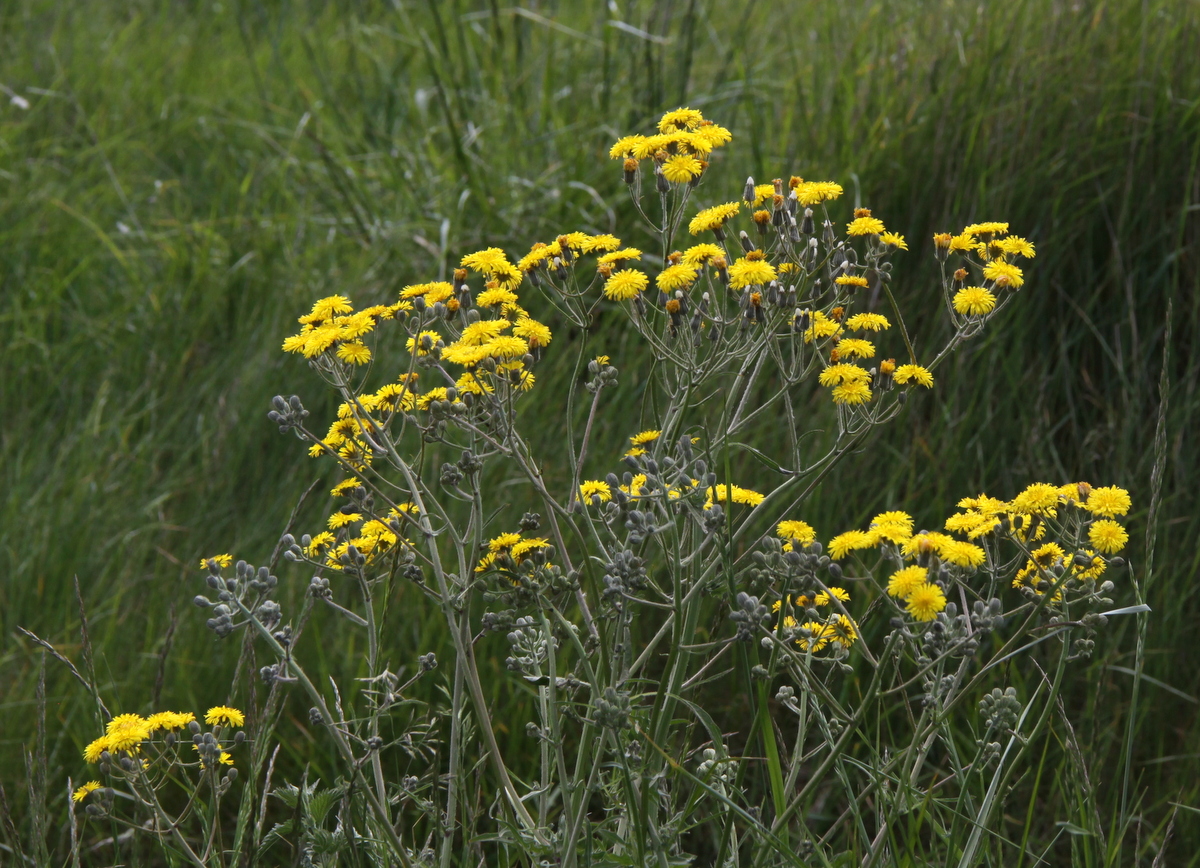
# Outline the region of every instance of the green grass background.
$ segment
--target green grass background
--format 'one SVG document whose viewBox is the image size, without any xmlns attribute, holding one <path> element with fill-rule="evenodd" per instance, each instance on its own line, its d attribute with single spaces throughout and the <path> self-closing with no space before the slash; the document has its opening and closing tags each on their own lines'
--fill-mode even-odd
<svg viewBox="0 0 1200 868">
<path fill-rule="evenodd" d="M 216 643 L 188 602 L 200 589 L 198 558 L 223 551 L 264 563 L 302 490 L 328 471 L 265 420 L 271 394 L 298 392 L 321 418 L 332 409 L 305 365 L 277 349 L 311 300 L 337 291 L 373 304 L 410 282 L 433 279 L 478 245 L 502 245 L 517 254 L 563 230 L 621 231 L 634 220 L 607 145 L 619 134 L 647 130 L 662 110 L 691 104 L 735 132 L 702 189 L 705 202 L 736 197 L 746 176 L 833 178 L 911 241 L 895 280 L 920 353 L 945 335 L 928 236 L 978 220 L 1003 219 L 1039 246 L 1020 299 L 940 372 L 938 386 L 843 467 L 805 516 L 827 537 L 884 508 L 907 508 L 921 525 L 939 524 L 959 497 L 983 490 L 1007 498 L 1033 479 L 1123 484 L 1134 494 L 1132 560 L 1152 605 L 1139 703 L 1130 698 L 1136 619 L 1114 619 L 1070 697 L 1079 737 L 1093 763 L 1097 817 L 1107 825 L 1117 815 L 1125 722 L 1134 716 L 1133 796 L 1142 856 L 1149 858 L 1173 802 L 1194 806 L 1178 815 L 1172 851 L 1200 850 L 1200 768 L 1196 482 L 1200 296 L 1200 7 L 1194 2 L 716 2 L 381 3 L 11 0 L 0 12 L 0 324 L 0 778 L 17 832 L 29 821 L 22 751 L 34 748 L 39 650 L 16 631 L 24 625 L 80 660 L 78 575 L 102 688 L 112 709 L 201 708 L 225 699 L 237 647 Z M 50 817 L 63 818 L 65 774 L 84 775 L 78 752 L 96 727 L 85 695 L 52 660 L 46 671 Z M 603 420 L 594 456 L 611 455 L 641 421 L 614 409 L 638 394 L 639 347 L 608 317 L 587 336 L 623 368 L 622 391 Z M 1172 311 L 1165 476 L 1154 527 L 1146 525 L 1168 305 Z M 394 666 L 442 645 L 411 595 L 394 612 Z M 539 373 L 547 461 L 562 450 L 556 420 L 571 374 L 546 364 Z M 321 641 L 348 652 L 312 664 L 340 676 L 355 672 L 353 638 L 325 618 Z M 1073 782 L 1061 779 L 1040 789 L 1047 824 L 1093 820 L 1056 814 Z M 320 761 L 297 704 L 290 759 Z M 1157 533 L 1154 575 L 1146 577 L 1144 534 Z M 308 577 L 282 572 L 295 601 Z M 313 529 L 326 504 L 313 502 L 303 517 Z M 159 659 L 177 620 L 159 685 Z M 1118 601 L 1134 602 L 1124 579 Z"/>
</svg>

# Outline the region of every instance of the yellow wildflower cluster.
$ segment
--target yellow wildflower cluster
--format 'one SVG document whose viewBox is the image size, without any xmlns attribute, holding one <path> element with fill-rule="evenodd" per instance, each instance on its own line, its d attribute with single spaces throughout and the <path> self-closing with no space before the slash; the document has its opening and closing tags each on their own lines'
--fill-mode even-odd
<svg viewBox="0 0 1200 868">
<path fill-rule="evenodd" d="M 966 264 L 976 267 L 981 276 L 980 285 L 967 285 L 970 272 L 964 266 L 954 273 L 953 296 L 948 300 L 955 313 L 970 320 L 983 320 L 996 309 L 998 302 L 996 291 L 1004 289 L 1018 290 L 1024 283 L 1024 274 L 1017 262 L 1036 257 L 1035 246 L 1024 238 L 1009 234 L 1009 224 L 1005 222 L 987 222 L 968 225 L 957 235 L 947 232 L 934 235 L 935 252 L 939 260 L 944 262 L 951 253 L 962 255 Z"/>
<path fill-rule="evenodd" d="M 110 720 L 103 735 L 89 743 L 83 750 L 83 759 L 90 764 L 101 763 L 106 753 L 112 756 L 140 756 L 144 747 L 152 745 L 165 749 L 174 743 L 170 740 L 161 740 L 155 735 L 174 733 L 196 722 L 196 716 L 190 712 L 161 711 L 146 717 L 130 713 L 117 715 Z M 204 721 L 211 726 L 241 728 L 245 721 L 244 714 L 238 709 L 226 706 L 215 706 L 207 710 Z M 80 801 L 100 786 L 96 781 L 78 788 L 73 795 L 75 802 Z M 219 759 L 223 764 L 232 764 L 232 757 L 223 751 Z M 149 762 L 148 758 L 142 757 L 143 762 Z"/>
<path fill-rule="evenodd" d="M 883 554 L 904 564 L 889 577 L 886 589 L 916 621 L 930 621 L 946 606 L 945 590 L 936 579 L 942 567 L 950 568 L 951 578 L 964 579 L 990 562 L 989 549 L 980 544 L 1004 534 L 1031 555 L 1012 580 L 1013 588 L 1029 588 L 1039 595 L 1061 575 L 1081 581 L 1098 578 L 1109 566 L 1105 558 L 1122 550 L 1128 541 L 1128 532 L 1114 517 L 1126 514 L 1132 505 L 1127 491 L 1117 487 L 1094 488 L 1084 482 L 1059 486 L 1034 482 L 1007 502 L 984 494 L 959 500 L 960 511 L 945 521 L 945 533 L 933 531 L 914 532 L 912 518 L 903 512 L 887 512 L 875 517 L 867 530 L 849 530 L 828 541 L 828 556 L 838 561 L 855 551 L 882 549 Z M 1026 550 L 1027 543 L 1041 541 L 1049 531 L 1058 538 Z"/>
<path fill-rule="evenodd" d="M 609 152 L 610 158 L 622 160 L 627 177 L 636 172 L 640 161 L 653 160 L 656 169 L 669 184 L 688 184 L 699 180 L 708 168 L 708 159 L 712 151 L 728 143 L 733 137 L 728 130 L 704 118 L 700 111 L 688 108 L 680 108 L 664 114 L 658 123 L 658 134 L 624 136 L 614 143 Z"/>
<path fill-rule="evenodd" d="M 349 364 L 360 365 L 370 360 L 371 352 L 362 341 L 363 337 L 373 331 L 381 321 L 392 319 L 398 314 L 412 310 L 411 302 L 402 300 L 393 305 L 376 305 L 355 313 L 349 299 L 341 295 L 334 295 L 316 301 L 310 313 L 298 318 L 302 328 L 299 333 L 286 339 L 283 344 L 283 351 L 301 354 L 306 358 L 315 359 L 332 350 L 337 359 Z"/>
<path fill-rule="evenodd" d="M 475 567 L 475 573 L 482 573 L 501 568 L 509 568 L 520 564 L 531 556 L 534 552 L 545 549 L 550 546 L 549 540 L 542 538 L 525 538 L 520 533 L 508 532 L 491 539 L 488 544 L 488 550 Z"/>
<path fill-rule="evenodd" d="M 772 604 L 772 611 L 777 614 L 784 613 L 776 622 L 776 631 L 799 629 L 799 636 L 794 640 L 802 652 L 818 653 L 834 645 L 847 650 L 859 639 L 858 625 L 844 611 L 844 604 L 850 601 L 852 595 L 845 589 L 837 586 L 810 595 L 801 595 L 793 599 L 790 595 Z M 789 611 L 798 611 L 809 615 L 809 620 L 802 623 Z M 812 609 L 831 608 L 828 614 L 812 618 Z"/>
</svg>

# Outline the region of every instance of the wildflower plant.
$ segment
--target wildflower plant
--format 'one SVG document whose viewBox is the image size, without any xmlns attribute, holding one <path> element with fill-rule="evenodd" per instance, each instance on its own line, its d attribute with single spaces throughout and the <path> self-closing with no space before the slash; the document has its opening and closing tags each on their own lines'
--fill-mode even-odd
<svg viewBox="0 0 1200 868">
<path fill-rule="evenodd" d="M 234 864 L 244 852 L 304 835 L 309 853 L 334 865 L 343 849 L 365 864 L 450 864 L 734 865 L 885 864 L 907 852 L 935 864 L 1000 860 L 1012 845 L 994 830 L 1010 785 L 1052 715 L 1072 662 L 1087 655 L 1112 609 L 1131 499 L 1118 487 L 1034 483 L 1008 500 L 968 496 L 939 529 L 921 529 L 900 503 L 862 527 L 829 536 L 809 508 L 812 493 L 867 435 L 933 387 L 940 362 L 1016 298 L 1035 248 L 996 222 L 933 237 L 950 331 L 943 347 L 917 355 L 892 285 L 892 260 L 909 245 L 867 208 L 841 208 L 841 185 L 791 176 L 697 204 L 713 159 L 732 134 L 690 108 L 664 114 L 654 134 L 625 136 L 611 146 L 636 209 L 661 248 L 652 256 L 614 237 L 569 230 L 516 256 L 494 247 L 464 255 L 451 280 L 413 284 L 385 302 L 358 308 L 347 294 L 318 299 L 282 348 L 307 364 L 341 400 L 334 418 L 317 421 L 297 396 L 276 398 L 269 418 L 340 476 L 329 492 L 338 504 L 323 527 L 280 541 L 289 581 L 308 581 L 303 606 L 285 612 L 273 570 L 222 556 L 203 561 L 208 589 L 195 599 L 218 638 L 241 632 L 272 658 L 260 671 L 275 708 L 285 694 L 301 694 L 315 731 L 341 759 L 341 781 L 326 791 L 307 781 L 273 789 L 291 818 L 270 829 L 246 807 L 230 840 L 197 851 L 154 801 L 177 767 L 204 778 L 214 800 L 232 786 L 232 771 L 217 775 L 235 709 L 212 709 L 190 765 L 148 727 L 88 753 L 110 782 L 156 813 L 163 845 L 200 864 Z M 622 374 L 611 357 L 567 344 L 566 328 L 584 334 L 599 310 L 617 308 L 656 360 L 643 407 L 654 426 L 631 434 L 624 455 L 598 455 L 592 435 Z M 584 401 L 563 468 L 546 468 L 530 442 L 524 403 L 544 366 L 574 366 Z M 363 692 L 316 684 L 294 653 L 312 617 L 343 618 L 365 636 Z M 431 653 L 396 671 L 381 616 L 399 582 L 416 587 L 424 607 L 405 616 L 443 619 L 454 658 L 441 666 Z M 512 691 L 530 691 L 532 719 L 520 722 L 530 747 L 517 755 L 501 750 L 478 656 L 502 643 Z M 496 466 L 521 478 L 539 509 L 512 515 L 508 493 L 486 484 Z M 259 715 L 244 798 L 252 798 L 273 738 L 270 715 Z M 447 705 L 418 712 L 407 692 L 417 678 L 444 678 Z M 784 433 L 771 455 L 743 444 L 749 430 L 769 422 Z M 1003 679 L 1010 660 L 1032 660 L 1024 694 Z M 834 431 L 815 438 L 813 402 L 831 403 Z M 339 805 L 337 835 L 324 822 L 332 803 Z"/>
</svg>

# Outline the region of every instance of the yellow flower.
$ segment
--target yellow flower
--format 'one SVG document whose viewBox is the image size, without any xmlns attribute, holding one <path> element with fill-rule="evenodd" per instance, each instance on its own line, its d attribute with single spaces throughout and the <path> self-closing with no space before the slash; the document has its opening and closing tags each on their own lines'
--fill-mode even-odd
<svg viewBox="0 0 1200 868">
<path fill-rule="evenodd" d="M 606 282 L 603 288 L 604 295 L 611 300 L 620 301 L 633 299 L 646 289 L 648 285 L 648 278 L 643 272 L 633 269 L 623 269 L 612 274 Z"/>
<path fill-rule="evenodd" d="M 1060 501 L 1060 493 L 1058 487 L 1045 483 L 1032 483 L 1012 500 L 1011 507 L 1014 512 L 1035 515 L 1056 515 L 1056 508 Z"/>
<path fill-rule="evenodd" d="M 500 335 L 480 347 L 480 351 L 484 352 L 486 357 L 501 359 L 511 359 L 525 355 L 529 349 L 529 343 L 522 338 L 509 335 Z"/>
<path fill-rule="evenodd" d="M 156 713 L 146 719 L 151 733 L 161 730 L 174 731 L 181 729 L 196 718 L 191 712 L 174 712 L 166 711 Z"/>
<path fill-rule="evenodd" d="M 243 727 L 245 719 L 243 712 L 235 708 L 226 706 L 216 706 L 208 709 L 205 716 L 205 722 L 209 725 L 226 725 L 238 727 Z"/>
<path fill-rule="evenodd" d="M 643 135 L 631 135 L 619 138 L 610 149 L 609 154 L 611 159 L 624 159 L 633 154 L 635 150 L 645 138 Z"/>
<path fill-rule="evenodd" d="M 821 607 L 831 605 L 831 596 L 841 602 L 848 602 L 851 598 L 849 592 L 840 587 L 829 587 L 829 594 L 823 591 L 816 594 L 814 599 L 815 605 Z"/>
<path fill-rule="evenodd" d="M 775 268 L 769 263 L 763 260 L 756 260 L 744 258 L 737 260 L 728 267 L 729 280 L 730 289 L 740 289 L 753 285 L 764 285 L 775 279 L 777 275 Z"/>
<path fill-rule="evenodd" d="M 480 307 L 494 307 L 509 303 L 514 303 L 518 301 L 517 294 L 508 289 L 496 287 L 498 288 L 488 289 L 478 294 L 474 302 Z"/>
<path fill-rule="evenodd" d="M 928 570 L 922 566 L 913 565 L 902 569 L 892 574 L 889 580 L 886 590 L 889 595 L 904 600 L 918 587 L 927 583 Z"/>
<path fill-rule="evenodd" d="M 732 217 L 740 211 L 741 202 L 732 202 L 710 207 L 702 210 L 696 214 L 689 224 L 689 230 L 692 235 L 697 235 L 704 231 L 720 229 Z"/>
<path fill-rule="evenodd" d="M 532 551 L 545 548 L 549 546 L 549 540 L 541 538 L 534 538 L 530 539 L 522 539 L 511 547 L 510 554 L 516 562 L 521 563 Z"/>
<path fill-rule="evenodd" d="M 664 292 L 671 292 L 677 289 L 688 289 L 697 278 L 699 273 L 697 267 L 682 263 L 669 266 L 659 273 L 656 279 L 656 285 Z"/>
<path fill-rule="evenodd" d="M 705 508 L 709 508 L 714 501 L 721 502 L 729 501 L 754 506 L 762 503 L 765 497 L 760 493 L 734 485 L 717 485 L 719 486 L 707 488 L 706 495 L 707 500 Z"/>
<path fill-rule="evenodd" d="M 710 121 L 703 121 L 691 135 L 691 139 L 701 141 L 709 150 L 727 144 L 732 138 L 731 132 L 727 129 Z"/>
<path fill-rule="evenodd" d="M 489 541 L 489 551 L 496 553 L 510 549 L 521 540 L 520 533 L 503 533 Z"/>
<path fill-rule="evenodd" d="M 337 529 L 346 526 L 362 519 L 361 513 L 344 513 L 339 510 L 331 515 L 328 520 L 327 525 L 330 529 Z"/>
<path fill-rule="evenodd" d="M 883 232 L 881 235 L 881 240 L 884 244 L 893 245 L 898 249 L 907 251 L 908 249 L 904 236 L 891 232 Z"/>
<path fill-rule="evenodd" d="M 1094 522 L 1089 530 L 1089 540 L 1097 550 L 1106 554 L 1114 554 L 1124 548 L 1129 538 L 1125 529 L 1118 523 L 1109 519 L 1101 519 Z"/>
<path fill-rule="evenodd" d="M 512 329 L 512 334 L 527 340 L 531 348 L 546 347 L 552 340 L 551 330 L 545 325 L 526 316 L 518 318 Z"/>
<path fill-rule="evenodd" d="M 457 343 L 468 346 L 481 346 L 511 327 L 511 323 L 503 318 L 496 320 L 482 320 L 467 325 L 463 330 Z"/>
<path fill-rule="evenodd" d="M 1023 586 L 1033 587 L 1039 595 L 1045 592 L 1039 587 L 1042 580 L 1051 581 L 1052 577 L 1043 574 L 1049 569 L 1065 561 L 1065 551 L 1056 543 L 1051 542 L 1043 545 L 1031 552 L 1032 557 L 1013 579 L 1012 586 L 1017 589 Z M 1059 599 L 1061 592 L 1055 594 L 1054 600 Z"/>
<path fill-rule="evenodd" d="M 207 569 L 210 562 L 215 562 L 219 567 L 227 568 L 232 565 L 233 561 L 231 554 L 226 553 L 224 554 L 216 555 L 209 558 L 202 559 L 200 565 L 200 569 Z"/>
<path fill-rule="evenodd" d="M 423 410 L 428 410 L 433 401 L 443 401 L 447 400 L 447 389 L 444 387 L 435 387 L 424 393 L 417 399 L 417 408 Z"/>
<path fill-rule="evenodd" d="M 807 630 L 811 637 L 807 639 L 802 637 L 797 639 L 797 643 L 803 651 L 819 652 L 826 646 L 832 637 L 826 625 L 816 621 L 810 621 L 801 625 L 802 629 Z"/>
<path fill-rule="evenodd" d="M 880 219 L 870 216 L 854 218 L 847 227 L 847 234 L 851 236 L 859 236 L 884 233 L 885 229 L 883 222 Z"/>
<path fill-rule="evenodd" d="M 426 355 L 443 337 L 437 332 L 430 330 L 422 331 L 413 338 L 409 338 L 406 344 L 406 349 L 410 354 L 414 353 L 420 356 Z M 427 343 L 429 348 L 425 348 Z"/>
<path fill-rule="evenodd" d="M 806 522 L 799 520 L 786 520 L 779 522 L 776 528 L 777 537 L 805 547 L 815 540 L 815 530 Z"/>
<path fill-rule="evenodd" d="M 971 236 L 983 234 L 1007 234 L 1009 225 L 1007 222 L 984 222 L 986 223 L 972 224 L 964 228 L 963 234 Z"/>
<path fill-rule="evenodd" d="M 838 335 L 841 331 L 841 327 L 821 311 L 812 311 L 811 316 L 811 322 L 804 334 L 805 343 L 811 343 L 815 340 Z"/>
<path fill-rule="evenodd" d="M 501 270 L 508 264 L 507 256 L 504 251 L 498 248 L 487 248 L 487 249 L 463 256 L 460 262 L 461 266 L 471 269 L 478 272 L 491 273 Z"/>
<path fill-rule="evenodd" d="M 803 182 L 795 188 L 798 200 L 801 205 L 809 206 L 836 199 L 843 193 L 843 188 L 835 182 Z"/>
<path fill-rule="evenodd" d="M 996 298 L 994 294 L 985 288 L 979 287 L 966 287 L 956 293 L 953 299 L 953 306 L 956 312 L 962 315 L 979 316 L 985 315 L 993 310 L 996 304 Z"/>
<path fill-rule="evenodd" d="M 864 339 L 851 338 L 841 339 L 837 345 L 837 350 L 840 357 L 847 357 L 870 358 L 874 356 L 876 351 L 874 345 L 870 342 Z"/>
<path fill-rule="evenodd" d="M 869 371 L 857 365 L 846 363 L 832 365 L 823 369 L 818 379 L 819 384 L 826 387 L 831 387 L 846 383 L 867 383 L 869 379 Z"/>
<path fill-rule="evenodd" d="M 982 565 L 986 558 L 984 550 L 980 547 L 971 543 L 957 540 L 952 540 L 941 546 L 939 554 L 946 562 L 962 567 L 974 569 Z"/>
<path fill-rule="evenodd" d="M 411 299 L 419 296 L 425 298 L 426 303 L 431 305 L 438 302 L 444 301 L 453 295 L 453 286 L 447 282 L 431 282 L 427 283 L 407 286 L 402 289 L 400 295 L 401 299 Z"/>
<path fill-rule="evenodd" d="M 905 384 L 911 381 L 927 388 L 932 388 L 934 381 L 932 375 L 926 368 L 913 364 L 906 364 L 898 367 L 894 374 L 894 379 L 897 384 Z"/>
<path fill-rule="evenodd" d="M 150 727 L 148 722 L 140 716 L 135 714 L 121 714 L 109 721 L 106 729 L 107 749 L 111 751 L 127 751 L 135 747 L 150 736 Z"/>
<path fill-rule="evenodd" d="M 917 621 L 926 622 L 934 620 L 938 612 L 944 610 L 946 601 L 943 591 L 939 586 L 931 583 L 923 583 L 911 590 L 906 600 L 906 609 Z"/>
<path fill-rule="evenodd" d="M 844 614 L 835 614 L 826 625 L 824 633 L 826 638 L 841 645 L 844 649 L 849 649 L 858 638 L 858 634 L 854 622 Z M 818 605 L 820 605 L 819 600 L 820 595 L 818 595 Z"/>
<path fill-rule="evenodd" d="M 677 154 L 667 159 L 662 165 L 662 173 L 668 182 L 679 184 L 688 183 L 701 174 L 702 168 L 701 162 L 692 155 Z"/>
<path fill-rule="evenodd" d="M 869 331 L 876 332 L 888 329 L 891 325 L 884 315 L 873 313 L 860 313 L 850 316 L 845 322 L 845 327 L 852 331 Z"/>
<path fill-rule="evenodd" d="M 716 257 L 724 255 L 724 251 L 720 246 L 710 243 L 702 243 L 689 248 L 682 253 L 682 262 L 689 265 L 698 267 Z"/>
<path fill-rule="evenodd" d="M 318 300 L 314 305 L 309 315 L 299 318 L 300 323 L 317 323 L 331 319 L 336 314 L 344 314 L 352 312 L 353 307 L 348 298 L 340 295 L 334 295 Z"/>
<path fill-rule="evenodd" d="M 1126 515 L 1131 506 L 1131 500 L 1127 490 L 1114 486 L 1093 489 L 1084 503 L 1084 507 L 1094 514 L 1110 518 L 1117 515 Z"/>
<path fill-rule="evenodd" d="M 700 111 L 684 107 L 666 112 L 661 118 L 658 124 L 658 128 L 661 133 L 667 133 L 685 130 L 693 130 L 700 126 L 704 119 Z"/>
<path fill-rule="evenodd" d="M 97 781 L 89 781 L 76 789 L 72 795 L 72 800 L 76 803 L 82 802 L 87 795 L 101 788 L 101 784 Z"/>
<path fill-rule="evenodd" d="M 601 503 L 610 501 L 612 496 L 610 487 L 605 481 L 592 480 L 581 482 L 580 489 L 580 497 L 583 503 L 591 504 L 593 497 L 599 497 Z"/>
<path fill-rule="evenodd" d="M 83 757 L 90 765 L 99 762 L 102 753 L 110 749 L 110 743 L 107 735 L 91 741 L 85 748 L 83 753 Z"/>
<path fill-rule="evenodd" d="M 1006 286 L 1016 290 L 1024 284 L 1022 269 L 1010 263 L 997 260 L 988 263 L 984 268 L 983 273 L 985 278 L 993 282 L 994 286 Z"/>
<path fill-rule="evenodd" d="M 580 246 L 581 251 L 586 254 L 594 253 L 598 251 L 603 253 L 617 250 L 621 245 L 621 240 L 610 234 L 601 234 L 586 237 Z"/>
<path fill-rule="evenodd" d="M 832 395 L 833 401 L 838 404 L 855 405 L 869 403 L 872 399 L 872 393 L 870 387 L 866 382 L 846 382 L 833 388 Z"/>
<path fill-rule="evenodd" d="M 354 342 L 344 343 L 338 348 L 337 355 L 340 360 L 357 365 L 365 364 L 371 357 L 371 350 L 359 341 L 352 341 Z"/>
<path fill-rule="evenodd" d="M 761 286 L 776 279 L 775 266 L 760 259 L 739 259 L 730 266 L 730 289 L 742 289 L 749 286 Z"/>
<path fill-rule="evenodd" d="M 626 248 L 607 253 L 597 258 L 598 265 L 611 265 L 622 262 L 641 259 L 642 251 L 636 248 Z"/>
<path fill-rule="evenodd" d="M 835 284 L 842 286 L 867 287 L 869 282 L 865 277 L 854 275 L 841 275 L 835 279 Z"/>
<path fill-rule="evenodd" d="M 835 560 L 840 560 L 851 551 L 874 547 L 875 539 L 869 534 L 860 530 L 851 530 L 838 535 L 829 541 L 828 548 L 829 556 Z"/>
<path fill-rule="evenodd" d="M 333 546 L 336 540 L 333 534 L 327 531 L 324 531 L 312 536 L 309 545 L 305 550 L 305 555 L 314 559 L 321 556 Z"/>
<path fill-rule="evenodd" d="M 1031 259 L 1036 256 L 1034 245 L 1025 239 L 1018 236 L 1009 236 L 999 241 L 998 243 L 1001 249 L 1006 253 L 1010 255 L 1017 255 Z"/>
</svg>

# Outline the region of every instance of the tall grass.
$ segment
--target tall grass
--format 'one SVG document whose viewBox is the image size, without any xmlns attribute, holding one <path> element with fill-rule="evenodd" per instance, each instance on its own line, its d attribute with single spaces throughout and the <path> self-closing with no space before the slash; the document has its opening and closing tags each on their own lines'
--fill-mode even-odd
<svg viewBox="0 0 1200 868">
<path fill-rule="evenodd" d="M 692 102 L 736 132 L 727 164 L 752 165 L 760 182 L 789 173 L 856 180 L 852 194 L 914 240 L 971 220 L 1006 218 L 1038 244 L 1037 279 L 984 340 L 959 356 L 947 384 L 874 442 L 816 503 L 828 534 L 902 498 L 941 506 L 916 520 L 934 522 L 955 493 L 976 488 L 1009 497 L 1028 478 L 1113 480 L 1148 504 L 1165 314 L 1174 299 L 1167 450 L 1139 705 L 1129 705 L 1137 660 L 1105 649 L 1132 649 L 1132 621 L 1115 624 L 1094 662 L 1090 690 L 1070 697 L 1075 734 L 1056 733 L 1039 779 L 1019 784 L 1038 809 L 1003 830 L 1049 843 L 1052 863 L 1083 853 L 1095 865 L 1097 825 L 1128 834 L 1121 863 L 1161 845 L 1170 803 L 1196 806 L 1200 670 L 1195 653 L 1197 499 L 1191 484 L 1200 360 L 1191 350 L 1200 334 L 1200 56 L 1200 12 L 1179 2 L 973 4 L 928 2 L 778 5 L 705 2 L 492 4 L 165 3 L 87 4 L 23 0 L 0 7 L 0 83 L 30 104 L 0 107 L 0 311 L 8 337 L 0 351 L 0 539 L 6 566 L 0 587 L 4 642 L 0 658 L 0 781 L 18 781 L 34 739 L 41 652 L 15 630 L 25 625 L 78 661 L 83 654 L 72 577 L 79 577 L 96 667 L 111 707 L 142 708 L 153 692 L 195 707 L 211 699 L 235 661 L 172 602 L 190 597 L 198 558 L 226 548 L 263 559 L 317 471 L 262 416 L 274 392 L 317 393 L 305 369 L 277 352 L 294 316 L 317 296 L 352 287 L 357 298 L 386 299 L 406 282 L 435 276 L 478 243 L 515 246 L 576 226 L 603 232 L 626 206 L 618 172 L 602 151 L 615 133 L 644 128 L 662 109 Z M 63 817 L 64 780 L 92 726 L 87 699 L 52 661 L 46 673 L 51 818 Z M 912 304 L 937 304 L 932 265 L 913 249 L 896 283 Z M 1056 773 L 1073 737 L 1084 748 L 1097 800 L 1083 811 L 1072 775 Z M 395 625 L 396 659 L 407 659 L 441 641 L 433 627 L 404 621 Z M 1200 848 L 1200 825 L 1182 808 L 1169 847 L 1178 859 Z M 640 349 L 601 320 L 590 337 L 617 359 Z M 299 709 L 292 763 L 321 762 Z M 596 452 L 637 428 L 638 419 L 604 419 Z M 312 663 L 318 669 L 352 673 L 354 650 Z M 717 163 L 706 196 L 741 187 Z M 16 823 L 32 822 L 23 794 L 5 786 Z M 934 343 L 934 316 L 913 333 L 918 348 Z M 1126 762 L 1133 769 L 1126 803 L 1118 785 Z M 542 447 L 552 455 L 560 439 L 550 424 Z"/>
</svg>

